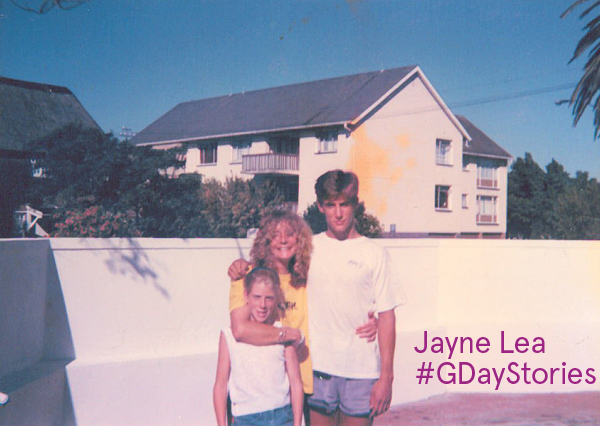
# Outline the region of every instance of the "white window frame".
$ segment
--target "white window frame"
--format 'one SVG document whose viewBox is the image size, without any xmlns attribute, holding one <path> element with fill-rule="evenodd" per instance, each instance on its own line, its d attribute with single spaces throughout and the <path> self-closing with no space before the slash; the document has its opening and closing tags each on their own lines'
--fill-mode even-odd
<svg viewBox="0 0 600 426">
<path fill-rule="evenodd" d="M 477 195 L 477 209 L 476 220 L 478 224 L 498 224 L 498 196 L 482 195 Z"/>
<path fill-rule="evenodd" d="M 47 176 L 47 170 L 39 165 L 38 163 L 38 159 L 34 158 L 30 158 L 31 170 L 31 176 L 34 178 L 46 178 Z"/>
<path fill-rule="evenodd" d="M 336 153 L 338 150 L 338 136 L 337 132 L 333 131 L 327 131 L 325 132 L 321 132 L 316 135 L 318 140 L 317 153 Z"/>
<path fill-rule="evenodd" d="M 468 209 L 468 194 L 462 194 L 462 200 L 461 198 L 462 208 L 464 209 Z"/>
<path fill-rule="evenodd" d="M 436 139 L 436 164 L 441 165 L 452 165 L 452 144 L 451 140 L 440 139 Z"/>
<path fill-rule="evenodd" d="M 218 152 L 218 143 L 208 143 L 210 144 L 205 144 L 198 147 L 199 153 L 199 165 L 201 166 L 212 165 L 216 165 L 218 160 L 217 154 Z M 210 149 L 212 151 L 210 156 L 207 155 Z M 211 156 L 213 161 L 206 161 L 211 159 Z"/>
<path fill-rule="evenodd" d="M 494 161 L 482 159 L 477 162 L 477 187 L 482 188 L 487 188 L 498 189 L 498 165 Z"/>
<path fill-rule="evenodd" d="M 451 185 L 436 185 L 435 188 L 434 205 L 436 210 L 441 211 L 451 211 Z M 442 198 L 442 194 L 446 194 L 446 202 L 444 203 L 441 202 Z"/>
<path fill-rule="evenodd" d="M 252 141 L 241 141 L 232 143 L 232 158 L 231 163 L 234 164 L 242 163 L 242 159 L 243 155 L 249 155 L 252 144 Z"/>
</svg>

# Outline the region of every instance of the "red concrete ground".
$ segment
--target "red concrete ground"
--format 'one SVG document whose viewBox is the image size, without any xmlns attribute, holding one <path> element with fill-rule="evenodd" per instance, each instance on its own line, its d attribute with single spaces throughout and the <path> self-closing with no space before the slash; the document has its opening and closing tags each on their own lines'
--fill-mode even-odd
<svg viewBox="0 0 600 426">
<path fill-rule="evenodd" d="M 600 392 L 581 392 L 579 393 L 553 394 L 463 394 L 457 393 L 440 395 L 426 400 L 394 406 L 390 411 L 375 419 L 374 425 L 379 426 L 479 426 L 485 425 L 504 426 L 600 426 Z"/>
</svg>

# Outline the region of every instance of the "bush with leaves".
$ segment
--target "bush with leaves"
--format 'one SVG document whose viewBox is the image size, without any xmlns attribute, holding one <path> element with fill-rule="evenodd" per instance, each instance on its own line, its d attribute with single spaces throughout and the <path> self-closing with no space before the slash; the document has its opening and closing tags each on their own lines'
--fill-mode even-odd
<svg viewBox="0 0 600 426">
<path fill-rule="evenodd" d="M 54 215 L 53 218 L 56 222 L 55 229 L 52 236 L 61 237 L 97 238 L 108 237 L 140 237 L 141 233 L 136 227 L 134 211 L 118 212 L 114 212 L 106 209 L 101 206 L 91 206 L 86 208 L 77 208 L 73 210 L 65 210 Z"/>
<path fill-rule="evenodd" d="M 202 198 L 204 203 L 203 216 L 207 224 L 208 236 L 215 237 L 244 238 L 249 229 L 258 228 L 263 218 L 281 206 L 284 198 L 275 186 L 267 181 L 260 184 L 237 177 L 227 178 L 224 183 L 213 179 L 206 180 L 202 186 Z"/>
<path fill-rule="evenodd" d="M 372 238 L 379 238 L 382 234 L 382 229 L 381 225 L 376 217 L 366 212 L 366 210 L 363 202 L 360 202 L 355 211 L 356 230 L 362 235 Z M 327 230 L 327 224 L 324 215 L 319 211 L 317 203 L 315 202 L 307 208 L 303 216 L 303 218 L 310 226 L 314 234 L 318 234 Z"/>
</svg>

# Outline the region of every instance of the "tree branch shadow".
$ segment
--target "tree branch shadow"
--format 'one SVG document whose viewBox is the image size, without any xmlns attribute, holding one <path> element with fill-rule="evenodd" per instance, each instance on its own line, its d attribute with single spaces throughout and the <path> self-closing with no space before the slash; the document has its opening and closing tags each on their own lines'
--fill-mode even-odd
<svg viewBox="0 0 600 426">
<path fill-rule="evenodd" d="M 105 263 L 110 271 L 115 274 L 119 274 L 132 277 L 134 279 L 140 279 L 145 282 L 150 283 L 165 299 L 170 300 L 170 294 L 166 288 L 159 283 L 159 275 L 151 265 L 149 257 L 145 252 L 138 242 L 130 238 L 118 240 L 120 244 L 115 243 L 114 240 L 107 239 L 109 258 Z"/>
</svg>

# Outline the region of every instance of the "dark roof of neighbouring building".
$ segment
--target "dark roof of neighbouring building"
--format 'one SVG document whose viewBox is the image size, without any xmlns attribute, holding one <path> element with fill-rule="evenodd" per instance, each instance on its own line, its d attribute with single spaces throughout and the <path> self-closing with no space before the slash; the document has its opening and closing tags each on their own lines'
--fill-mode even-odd
<svg viewBox="0 0 600 426">
<path fill-rule="evenodd" d="M 403 67 L 283 86 L 181 103 L 176 106 L 136 135 L 131 142 L 136 145 L 160 142 L 180 141 L 233 135 L 305 128 L 347 123 L 358 118 L 401 81 L 417 68 L 416 66 Z"/>
<path fill-rule="evenodd" d="M 461 124 L 472 138 L 469 142 L 463 145 L 463 154 L 479 156 L 502 158 L 512 158 L 512 156 L 466 118 L 460 115 L 455 115 Z"/>
<path fill-rule="evenodd" d="M 15 151 L 26 151 L 28 144 L 56 130 L 69 124 L 76 124 L 86 128 L 95 128 L 101 130 L 99 126 L 81 104 L 72 92 L 66 87 L 37 83 L 0 77 L 0 150 Z"/>
</svg>

